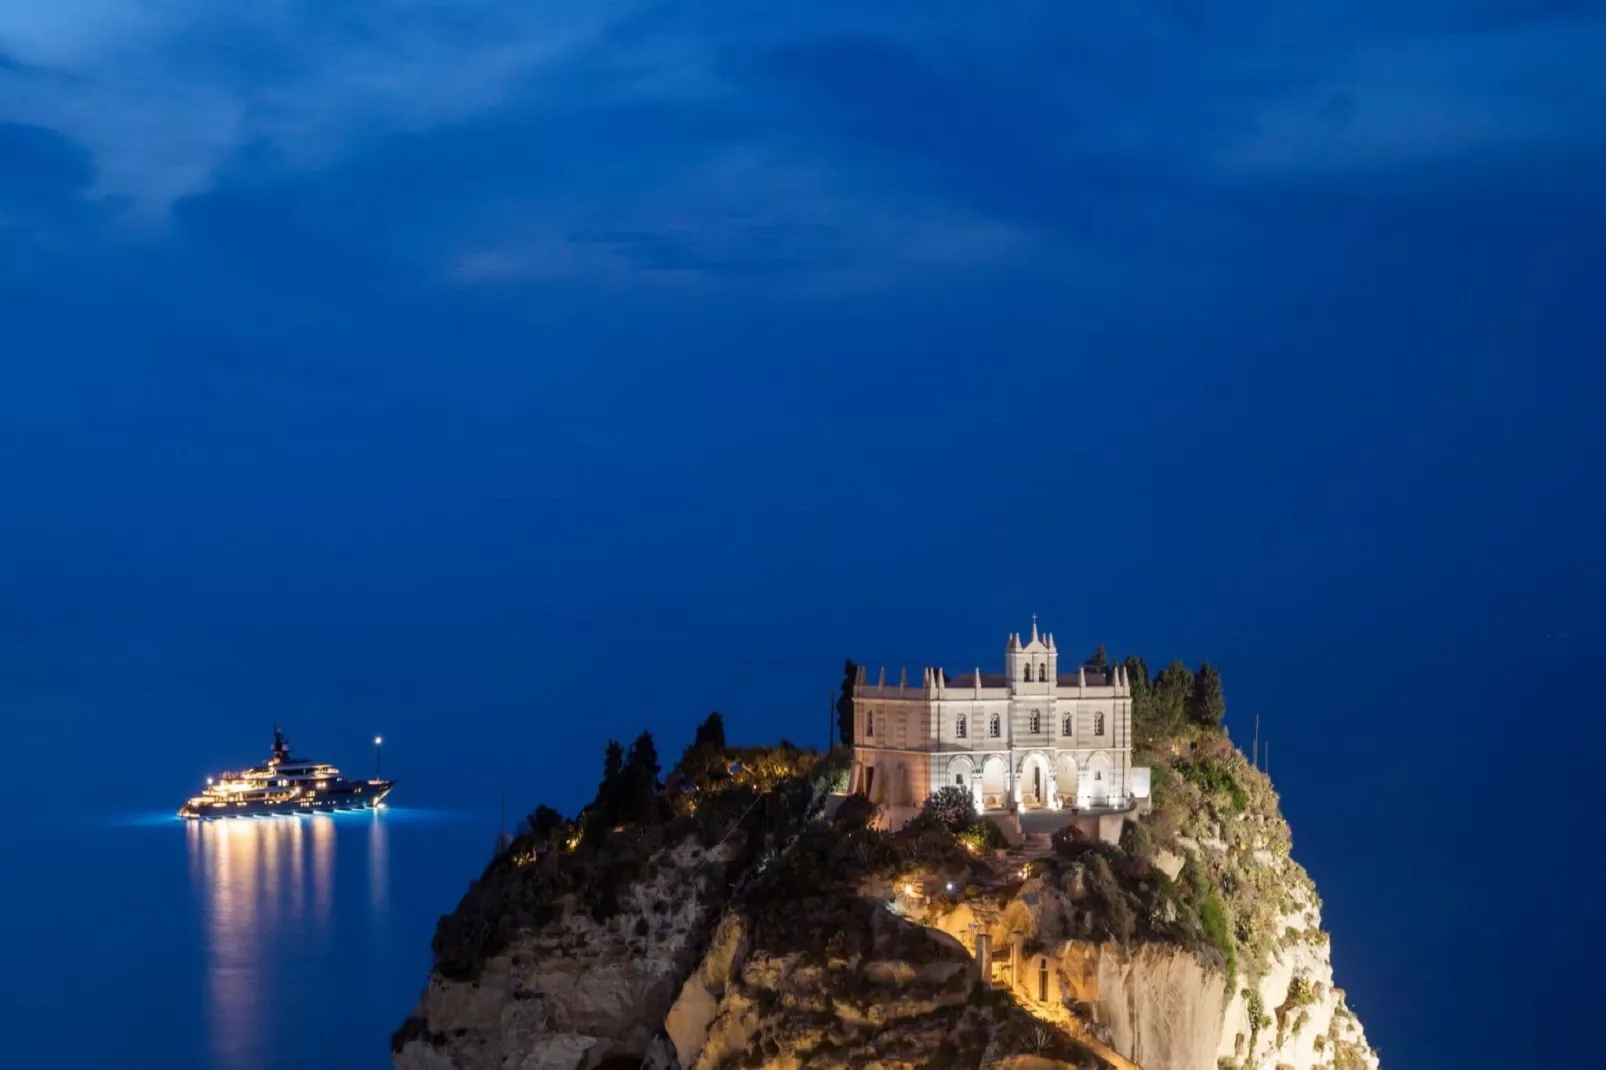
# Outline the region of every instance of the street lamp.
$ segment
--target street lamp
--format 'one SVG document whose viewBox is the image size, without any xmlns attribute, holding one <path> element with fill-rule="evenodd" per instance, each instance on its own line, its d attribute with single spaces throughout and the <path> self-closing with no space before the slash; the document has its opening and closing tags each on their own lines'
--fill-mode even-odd
<svg viewBox="0 0 1606 1070">
<path fill-rule="evenodd" d="M 382 765 L 381 758 L 382 737 L 376 736 L 374 740 L 376 755 L 376 780 L 381 778 L 381 769 Z"/>
</svg>

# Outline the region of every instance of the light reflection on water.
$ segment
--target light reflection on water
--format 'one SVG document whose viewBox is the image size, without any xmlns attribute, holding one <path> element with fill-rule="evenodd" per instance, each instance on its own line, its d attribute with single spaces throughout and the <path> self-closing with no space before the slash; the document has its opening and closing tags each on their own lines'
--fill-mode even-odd
<svg viewBox="0 0 1606 1070">
<path fill-rule="evenodd" d="M 347 848 L 366 849 L 367 910 L 374 925 L 382 928 L 388 904 L 389 862 L 387 813 L 372 813 L 185 822 L 190 877 L 201 912 L 206 961 L 206 1018 L 212 1065 L 222 1070 L 264 1070 L 281 1064 L 283 1052 L 268 1033 L 268 1022 L 280 1019 L 283 1005 L 305 992 L 321 989 L 327 973 L 338 966 L 329 960 L 336 897 L 338 822 L 343 826 Z M 344 825 L 369 822 L 365 840 L 357 840 Z"/>
</svg>

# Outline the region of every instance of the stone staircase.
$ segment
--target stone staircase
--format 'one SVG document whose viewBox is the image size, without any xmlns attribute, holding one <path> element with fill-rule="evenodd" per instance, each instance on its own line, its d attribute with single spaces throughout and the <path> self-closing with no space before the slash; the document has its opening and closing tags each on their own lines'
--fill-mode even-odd
<svg viewBox="0 0 1606 1070">
<path fill-rule="evenodd" d="M 1053 850 L 1050 835 L 1041 833 L 1027 833 L 1020 845 L 1012 848 L 1006 853 L 1005 861 L 1016 870 L 1030 862 L 1049 857 L 1053 854 Z"/>
</svg>

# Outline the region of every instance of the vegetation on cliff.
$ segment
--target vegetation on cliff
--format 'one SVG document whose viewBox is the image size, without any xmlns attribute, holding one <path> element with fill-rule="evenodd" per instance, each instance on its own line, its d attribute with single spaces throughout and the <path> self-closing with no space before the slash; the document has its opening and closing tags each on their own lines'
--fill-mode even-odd
<svg viewBox="0 0 1606 1070">
<path fill-rule="evenodd" d="M 518 932 L 540 930 L 561 920 L 571 910 L 582 910 L 599 923 L 619 912 L 621 890 L 653 874 L 662 852 L 695 840 L 707 853 L 687 892 L 712 901 L 722 898 L 729 886 L 766 854 L 785 842 L 823 794 L 821 781 L 835 782 L 841 770 L 814 752 L 783 743 L 773 748 L 728 748 L 718 713 L 703 723 L 666 788 L 659 782 L 656 749 L 650 734 L 642 733 L 627 750 L 610 740 L 605 752 L 603 777 L 593 801 L 571 820 L 544 804 L 531 813 L 524 831 L 492 859 L 452 913 L 440 918 L 433 941 L 436 974 L 448 980 L 473 981 L 487 960 L 507 947 Z"/>
<path fill-rule="evenodd" d="M 521 934 L 609 931 L 613 954 L 655 950 L 661 912 L 675 911 L 677 956 L 700 956 L 695 946 L 722 917 L 741 922 L 746 961 L 728 985 L 746 1032 L 726 1030 L 715 1066 L 760 1065 L 782 1052 L 808 1065 L 978 1065 L 982 1052 L 1034 1054 L 1092 1066 L 1088 1047 L 978 978 L 970 951 L 936 925 L 1030 909 L 1037 878 L 1057 889 L 1054 928 L 1041 937 L 1136 948 L 1145 943 L 1175 944 L 1228 977 L 1228 993 L 1242 996 L 1249 1026 L 1239 1044 L 1253 1054 L 1258 1038 L 1325 1030 L 1314 1042 L 1340 1066 L 1363 1065 L 1367 1050 L 1359 1033 L 1308 1025 L 1310 1000 L 1325 995 L 1298 978 L 1263 1004 L 1257 984 L 1279 948 L 1298 940 L 1319 941 L 1314 887 L 1289 854 L 1291 840 L 1269 780 L 1231 743 L 1222 722 L 1226 709 L 1220 674 L 1173 663 L 1151 679 L 1141 658 L 1124 660 L 1134 694 L 1135 765 L 1151 768 L 1152 811 L 1125 826 L 1118 845 L 1090 841 L 1069 828 L 1053 836 L 1053 853 L 1022 869 L 997 826 L 976 813 L 970 791 L 944 787 L 929 797 L 919 815 L 895 833 L 878 828 L 879 808 L 861 795 L 845 796 L 827 821 L 820 812 L 824 794 L 845 787 L 846 751 L 825 756 L 784 743 L 768 748 L 731 748 L 719 713 L 709 716 L 670 773 L 662 778 L 655 742 L 644 732 L 627 747 L 609 741 L 595 799 L 571 818 L 544 804 L 531 812 L 524 830 L 493 859 L 434 935 L 437 977 L 470 983 Z M 396 1044 L 442 1042 L 417 1016 L 397 1032 Z M 539 940 L 520 944 L 519 954 L 554 952 Z M 1068 1005 L 1072 1031 L 1086 1007 Z M 840 709 L 843 729 L 851 730 L 851 707 Z"/>
</svg>

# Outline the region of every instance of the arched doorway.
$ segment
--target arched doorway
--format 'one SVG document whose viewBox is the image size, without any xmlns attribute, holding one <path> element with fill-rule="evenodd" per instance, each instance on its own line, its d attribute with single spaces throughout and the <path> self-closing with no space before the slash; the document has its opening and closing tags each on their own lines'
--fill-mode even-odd
<svg viewBox="0 0 1606 1070">
<path fill-rule="evenodd" d="M 1046 757 L 1038 753 L 1031 753 L 1023 759 L 1020 770 L 1019 798 L 1022 805 L 1031 809 L 1049 807 L 1052 795 L 1052 769 Z"/>
<path fill-rule="evenodd" d="M 982 807 L 987 810 L 1001 810 L 1007 808 L 1007 765 L 1003 758 L 996 756 L 987 758 L 983 766 L 982 783 Z"/>
<path fill-rule="evenodd" d="M 1098 752 L 1091 757 L 1088 763 L 1087 781 L 1089 805 L 1093 807 L 1106 807 L 1111 804 L 1113 785 L 1113 764 L 1106 753 Z"/>
<path fill-rule="evenodd" d="M 978 809 L 980 809 L 980 802 L 973 779 L 974 771 L 974 763 L 967 757 L 958 757 L 951 760 L 948 765 L 944 780 L 938 787 L 950 786 L 959 788 L 976 798 Z"/>
<path fill-rule="evenodd" d="M 1055 765 L 1056 773 L 1056 792 L 1062 806 L 1077 806 L 1078 769 L 1074 753 L 1064 752 L 1057 756 Z"/>
</svg>

